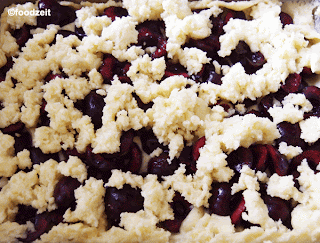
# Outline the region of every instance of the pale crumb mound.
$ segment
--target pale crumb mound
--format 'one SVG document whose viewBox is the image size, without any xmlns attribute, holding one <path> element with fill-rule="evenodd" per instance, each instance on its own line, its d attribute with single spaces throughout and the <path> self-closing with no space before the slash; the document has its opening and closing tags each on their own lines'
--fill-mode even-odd
<svg viewBox="0 0 320 243">
<path fill-rule="evenodd" d="M 75 12 L 77 17 L 75 23 L 76 27 L 80 28 L 81 26 L 82 28 L 86 20 L 92 17 L 94 17 L 98 15 L 98 13 L 97 9 L 93 6 L 85 6 Z"/>
<path fill-rule="evenodd" d="M 13 175 L 16 171 L 17 170 L 17 166 L 19 162 L 18 158 L 14 156 L 14 145 L 15 141 L 13 137 L 9 135 L 3 134 L 0 130 L 0 175 L 5 177 L 9 177 Z"/>
<path fill-rule="evenodd" d="M 186 67 L 189 75 L 195 74 L 200 72 L 203 66 L 203 64 L 209 63 L 211 59 L 207 57 L 205 52 L 196 48 L 184 48 L 182 52 L 180 52 L 179 56 L 179 60 L 182 65 Z"/>
<path fill-rule="evenodd" d="M 255 143 L 261 143 L 265 144 L 272 143 L 276 139 L 280 137 L 280 134 L 275 123 L 266 118 L 257 117 L 253 114 L 247 114 L 249 115 L 242 116 L 236 115 L 225 119 L 221 122 L 215 121 L 209 121 L 207 126 L 210 126 L 210 134 L 217 134 L 218 138 L 221 143 L 221 148 L 225 151 L 229 153 L 234 150 L 235 150 L 241 146 L 246 148 Z"/>
<path fill-rule="evenodd" d="M 174 219 L 174 214 L 169 202 L 171 202 L 174 195 L 174 191 L 163 187 L 161 183 L 157 179 L 157 175 L 148 175 L 145 179 L 144 183 L 141 188 L 142 190 L 141 194 L 144 198 L 144 207 L 145 211 L 150 211 L 161 221 L 169 219 Z"/>
<path fill-rule="evenodd" d="M 74 156 L 70 156 L 67 162 L 61 161 L 63 162 L 60 162 L 57 168 L 58 171 L 65 176 L 70 176 L 77 179 L 82 183 L 87 179 L 87 171 L 86 166 L 78 157 Z"/>
<path fill-rule="evenodd" d="M 281 8 L 284 12 L 288 14 L 293 18 L 294 24 L 296 24 L 308 26 L 312 26 L 314 25 L 313 12 L 314 10 L 317 6 L 319 4 L 317 0 L 313 1 L 309 1 L 299 0 L 297 1 L 286 1 L 282 4 Z"/>
<path fill-rule="evenodd" d="M 73 211 L 69 208 L 63 216 L 66 222 L 76 222 L 81 221 L 93 227 L 97 227 L 102 224 L 106 226 L 106 217 L 104 211 L 105 210 L 104 203 L 105 188 L 103 186 L 103 181 L 90 177 L 85 183 L 85 185 L 80 187 L 75 190 L 75 196 L 77 205 L 75 210 Z"/>
<path fill-rule="evenodd" d="M 63 67 L 63 71 L 69 76 L 75 75 L 80 76 L 85 72 L 88 72 L 93 69 L 98 69 L 101 64 L 101 53 L 88 52 L 87 49 L 82 47 L 81 42 L 75 35 L 71 35 L 64 39 L 62 35 L 56 35 L 56 44 L 51 47 L 48 52 L 45 60 L 47 61 L 48 68 L 50 68 L 53 72 L 58 73 L 60 72 L 59 68 Z"/>
<path fill-rule="evenodd" d="M 118 50 L 118 49 L 122 50 L 127 48 L 131 43 L 137 43 L 138 37 L 138 32 L 135 28 L 137 24 L 138 23 L 133 21 L 132 17 L 124 17 L 122 18 L 116 18 L 116 20 L 111 23 L 108 27 L 104 28 L 103 29 L 101 35 L 103 39 L 112 41 L 114 45 L 114 49 Z"/>
<path fill-rule="evenodd" d="M 166 25 L 166 34 L 168 37 L 168 41 L 166 49 L 168 53 L 168 57 L 173 59 L 177 61 L 181 52 L 182 52 L 181 46 L 186 42 L 188 38 L 201 39 L 205 38 L 209 36 L 211 32 L 210 28 L 211 26 L 210 19 L 210 13 L 206 12 L 197 14 L 191 14 L 182 19 L 179 18 L 179 16 L 165 12 L 164 13 L 164 21 Z"/>
<path fill-rule="evenodd" d="M 26 205 L 30 205 L 36 209 L 38 209 L 38 214 L 47 210 L 51 211 L 57 208 L 54 201 L 53 192 L 56 184 L 59 180 L 61 178 L 61 174 L 57 171 L 58 162 L 51 159 L 40 165 L 34 165 L 34 169 L 28 173 L 21 171 L 13 175 L 8 182 L 2 189 L 0 193 L 0 198 L 2 198 L 0 202 L 0 222 L 3 222 L 7 219 L 11 219 L 17 212 L 17 205 L 20 204 Z M 23 187 L 20 185 L 24 185 Z"/>
<path fill-rule="evenodd" d="M 289 160 L 295 157 L 303 152 L 302 148 L 298 146 L 287 145 L 287 143 L 285 142 L 281 142 L 279 145 L 279 149 L 278 149 L 281 154 L 285 155 L 288 160 Z"/>
<path fill-rule="evenodd" d="M 312 143 L 317 141 L 320 137 L 320 120 L 318 117 L 314 116 L 311 117 L 305 120 L 299 122 L 299 125 L 301 129 L 301 133 L 300 137 L 305 141 L 309 143 Z"/>
<path fill-rule="evenodd" d="M 162 0 L 123 0 L 123 6 L 127 9 L 128 9 L 129 14 L 134 17 L 134 19 L 140 23 L 145 21 L 148 20 L 155 20 L 159 19 L 161 14 L 163 11 Z"/>
<path fill-rule="evenodd" d="M 161 17 L 164 18 L 168 15 L 174 15 L 178 17 L 179 19 L 183 19 L 192 14 L 192 12 L 189 6 L 188 1 L 189 0 L 164 0 L 162 3 L 163 9 L 164 7 L 164 12 Z"/>
<path fill-rule="evenodd" d="M 213 236 L 219 238 L 220 235 L 230 235 L 236 232 L 233 224 L 231 222 L 230 217 L 216 215 L 214 214 L 210 215 L 204 212 L 204 210 L 200 208 L 194 207 L 183 222 L 180 228 L 180 234 L 172 236 L 173 242 L 185 242 L 185 239 L 188 239 L 189 242 L 210 242 Z M 227 240 L 222 242 L 228 242 Z"/>
<path fill-rule="evenodd" d="M 301 230 L 305 231 L 310 234 L 314 237 L 317 233 L 316 229 L 320 227 L 319 221 L 320 215 L 320 208 L 317 202 L 320 196 L 319 189 L 320 175 L 315 173 L 309 166 L 306 160 L 304 159 L 301 164 L 298 168 L 300 175 L 298 178 L 299 184 L 301 185 L 300 189 L 303 193 L 304 199 L 301 203 L 293 209 L 292 216 L 292 225 L 294 229 Z"/>
<path fill-rule="evenodd" d="M 106 105 L 104 106 L 102 120 L 103 124 L 101 128 L 96 131 L 96 136 L 92 142 L 93 152 L 96 153 L 106 152 L 107 153 L 114 153 L 119 151 L 120 143 L 120 137 L 123 130 L 126 131 L 130 129 L 138 130 L 148 125 L 151 119 L 145 114 L 143 110 L 138 107 L 137 101 L 133 98 L 132 94 L 134 90 L 132 86 L 127 84 L 123 84 L 117 79 L 115 79 L 110 87 L 107 91 L 107 96 L 105 97 L 105 101 Z"/>
<path fill-rule="evenodd" d="M 199 150 L 200 156 L 197 161 L 197 169 L 196 176 L 200 177 L 204 176 L 208 176 L 213 178 L 213 180 L 220 182 L 224 182 L 229 181 L 234 174 L 234 171 L 227 166 L 227 160 L 226 162 L 227 155 L 222 151 L 220 142 L 219 138 L 217 134 L 209 135 L 209 128 L 206 131 L 206 142 L 204 146 Z"/>
<path fill-rule="evenodd" d="M 152 60 L 150 56 L 148 55 L 142 55 L 144 56 L 140 57 L 133 61 L 127 74 L 133 81 L 134 82 L 138 79 L 143 77 L 148 76 L 149 80 L 159 81 L 163 76 L 165 72 L 166 67 L 165 60 L 163 57 Z"/>
<path fill-rule="evenodd" d="M 241 170 L 240 173 L 241 171 L 240 177 L 237 183 L 234 183 L 231 188 L 232 189 L 231 194 L 233 195 L 238 192 L 244 190 L 248 189 L 251 190 L 259 191 L 260 188 L 257 176 L 255 175 L 255 171 L 251 169 L 246 165 L 244 165 Z"/>
<path fill-rule="evenodd" d="M 37 125 L 40 114 L 40 110 L 42 99 L 42 95 L 40 91 L 41 89 L 40 83 L 38 83 L 34 88 L 25 92 L 23 96 L 24 100 L 24 104 L 21 108 L 21 121 L 29 128 L 34 127 Z"/>
<path fill-rule="evenodd" d="M 61 149 L 61 138 L 59 133 L 52 128 L 47 126 L 43 126 L 35 129 L 34 138 L 34 145 L 42 150 L 42 152 L 47 153 L 55 153 L 60 151 Z"/>
<path fill-rule="evenodd" d="M 196 177 L 198 176 L 192 177 L 191 175 L 185 176 L 185 165 L 180 165 L 173 175 L 164 177 L 163 187 L 167 188 L 171 188 L 170 187 L 176 191 L 180 192 L 183 197 L 189 202 L 193 204 L 193 205 L 197 207 L 204 206 L 208 206 L 208 200 L 210 196 L 209 192 L 213 179 L 210 175 L 205 175 L 201 177 Z"/>
<path fill-rule="evenodd" d="M 312 104 L 308 101 L 304 95 L 305 94 L 288 94 L 284 99 L 282 102 L 282 106 L 279 107 L 275 105 L 272 107 L 268 109 L 268 111 L 273 118 L 273 121 L 278 124 L 279 123 L 285 121 L 289 122 L 293 124 L 302 121 L 304 117 L 304 112 L 308 112 L 312 110 Z"/>
<path fill-rule="evenodd" d="M 119 225 L 123 227 L 129 234 L 129 238 L 125 239 L 132 239 L 132 242 L 169 242 L 169 237 L 171 233 L 163 229 L 155 226 L 160 220 L 150 212 L 145 211 L 141 210 L 136 213 L 127 213 L 125 212 L 121 214 L 121 221 Z"/>
<path fill-rule="evenodd" d="M 12 16 L 8 15 L 7 20 L 7 21 L 13 29 L 19 29 L 25 24 L 32 25 L 36 25 L 36 15 L 34 14 L 32 15 L 19 14 Z M 14 6 L 10 7 L 7 7 L 4 11 L 6 14 L 8 10 L 9 9 L 13 11 L 26 11 L 30 12 L 38 9 L 37 5 L 34 3 L 28 2 L 24 4 L 18 4 Z"/>
<path fill-rule="evenodd" d="M 28 41 L 27 42 L 24 47 L 21 48 L 22 52 L 20 56 L 29 61 L 30 60 L 40 60 L 45 59 L 47 53 L 50 47 L 50 43 L 53 41 L 58 30 L 58 26 L 54 25 L 49 25 L 48 29 L 46 29 L 42 32 L 40 33 L 36 33 L 32 36 L 34 37 Z"/>
<path fill-rule="evenodd" d="M 124 172 L 114 169 L 116 170 L 112 170 L 112 174 L 108 181 L 109 182 L 104 185 L 107 187 L 115 187 L 118 189 L 122 189 L 124 184 L 128 184 L 133 188 L 141 188 L 144 183 L 144 179 L 142 176 L 133 174 L 130 172 Z"/>
<path fill-rule="evenodd" d="M 245 220 L 250 222 L 254 224 L 260 224 L 263 229 L 276 227 L 276 222 L 268 216 L 268 209 L 262 198 L 260 197 L 260 193 L 254 190 L 247 189 L 243 192 L 243 196 L 245 201 L 246 212 L 242 213 L 242 218 Z"/>
<path fill-rule="evenodd" d="M 292 175 L 286 176 L 279 176 L 279 175 L 275 173 L 269 178 L 267 190 L 267 194 L 273 197 L 279 197 L 283 199 L 288 200 L 292 198 L 296 200 L 297 201 L 301 201 L 303 195 L 302 194 L 294 185 L 293 177 Z"/>
<path fill-rule="evenodd" d="M 153 122 L 153 131 L 161 143 L 169 144 L 170 152 L 169 151 L 170 160 L 179 155 L 184 146 L 183 141 L 191 142 L 194 137 L 193 133 L 203 135 L 204 115 L 206 111 L 210 114 L 210 109 L 202 99 L 197 97 L 196 93 L 191 89 L 174 89 L 168 98 L 158 97 L 154 99 L 154 104 L 151 110 L 147 114 Z"/>
<path fill-rule="evenodd" d="M 18 44 L 16 43 L 16 39 L 11 35 L 9 31 L 6 31 L 2 37 L 1 38 L 2 43 L 2 47 L 1 47 L 3 51 L 4 51 L 6 55 L 11 56 L 16 56 L 18 54 L 19 48 Z"/>
<path fill-rule="evenodd" d="M 100 36 L 101 35 L 104 28 L 109 26 L 112 22 L 110 18 L 106 16 L 93 16 L 91 17 L 86 19 L 86 20 L 82 25 L 83 29 L 87 35 L 96 35 Z"/>
<path fill-rule="evenodd" d="M 22 239 L 26 237 L 26 232 L 29 230 L 34 230 L 33 224 L 30 221 L 26 223 L 28 224 L 21 225 L 15 222 L 12 222 L 8 221 L 0 225 L 0 228 L 1 242 L 12 243 L 17 242 L 17 238 L 21 238 Z"/>
</svg>

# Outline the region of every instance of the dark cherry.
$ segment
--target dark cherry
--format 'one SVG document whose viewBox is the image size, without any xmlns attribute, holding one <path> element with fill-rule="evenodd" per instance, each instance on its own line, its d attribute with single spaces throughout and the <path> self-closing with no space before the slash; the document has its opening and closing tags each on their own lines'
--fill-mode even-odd
<svg viewBox="0 0 320 243">
<path fill-rule="evenodd" d="M 299 173 L 294 174 L 298 166 L 300 165 L 303 159 L 307 159 L 308 164 L 311 169 L 316 170 L 316 168 L 320 162 L 320 151 L 318 150 L 305 150 L 304 152 L 295 157 L 291 160 L 290 168 L 290 172 L 293 173 L 295 177 L 299 175 Z"/>
<path fill-rule="evenodd" d="M 277 100 L 281 102 L 281 101 L 285 100 L 284 99 L 288 94 L 288 93 L 284 91 L 284 90 L 280 88 L 277 92 L 273 93 L 273 97 Z"/>
<path fill-rule="evenodd" d="M 53 212 L 45 212 L 41 214 L 37 214 L 35 217 L 34 222 L 35 231 L 34 232 L 28 231 L 27 233 L 27 237 L 24 239 L 20 239 L 22 238 L 18 239 L 23 242 L 32 242 L 39 238 L 41 235 L 49 231 L 53 226 L 57 225 L 61 222 L 63 221 L 63 215 L 56 211 L 51 211 Z"/>
<path fill-rule="evenodd" d="M 320 88 L 319 88 L 315 86 L 308 86 L 302 91 L 303 93 L 306 97 L 312 104 L 313 106 L 318 107 L 320 104 Z"/>
<path fill-rule="evenodd" d="M 22 225 L 22 224 L 26 224 L 27 221 L 29 221 L 34 218 L 38 210 L 32 207 L 32 206 L 20 204 L 18 206 L 18 212 L 15 217 L 15 222 L 16 222 Z"/>
<path fill-rule="evenodd" d="M 112 6 L 110 7 L 109 7 L 104 10 L 104 14 L 110 18 L 111 18 L 113 22 L 116 18 L 117 17 L 121 18 L 122 17 L 128 16 L 128 12 L 125 8 Z"/>
<path fill-rule="evenodd" d="M 200 155 L 199 149 L 203 147 L 205 145 L 206 139 L 204 135 L 203 137 L 199 138 L 193 146 L 193 151 L 192 153 L 194 162 L 195 161 L 197 161 Z"/>
<path fill-rule="evenodd" d="M 268 150 L 270 162 L 273 166 L 274 172 L 278 174 L 279 176 L 283 176 L 287 175 L 289 167 L 289 164 L 287 160 L 274 146 L 270 145 L 266 145 L 266 146 Z"/>
<path fill-rule="evenodd" d="M 137 102 L 139 108 L 144 109 L 142 110 L 147 111 L 150 107 L 151 109 L 154 103 L 152 101 L 146 104 L 144 103 L 143 102 L 140 98 L 136 93 L 132 93 L 132 95 Z"/>
<path fill-rule="evenodd" d="M 116 68 L 117 60 L 117 59 L 110 54 L 106 54 L 103 60 L 103 64 L 102 65 L 99 69 L 99 71 L 102 75 L 106 84 L 111 84 L 111 80 L 113 79 L 114 73 L 114 69 Z"/>
<path fill-rule="evenodd" d="M 56 78 L 64 78 L 63 74 L 53 74 L 51 71 L 44 79 L 45 83 L 51 82 L 50 81 L 55 79 Z"/>
<path fill-rule="evenodd" d="M 82 27 L 78 28 L 79 27 L 75 27 L 75 32 L 79 39 L 81 40 L 86 36 L 87 36 Z"/>
<path fill-rule="evenodd" d="M 174 172 L 179 166 L 179 162 L 177 159 L 173 159 L 169 165 L 169 161 L 168 163 L 169 155 L 170 154 L 166 151 L 165 151 L 158 156 L 150 159 L 148 163 L 148 173 L 150 174 L 154 174 L 158 175 L 159 180 L 161 176 L 165 176 L 172 175 Z"/>
<path fill-rule="evenodd" d="M 308 150 L 316 150 L 320 151 L 320 140 L 317 141 L 308 147 Z"/>
<path fill-rule="evenodd" d="M 43 98 L 42 103 L 40 108 L 40 112 L 39 123 L 38 121 L 40 127 L 41 126 L 49 126 L 50 124 L 50 117 L 49 119 L 48 112 L 45 110 L 47 103 Z"/>
<path fill-rule="evenodd" d="M 230 184 L 226 183 L 214 183 L 210 192 L 211 192 L 212 196 L 209 199 L 209 213 L 211 214 L 213 213 L 221 216 L 225 216 L 230 215 L 230 208 L 231 192 L 231 188 Z"/>
<path fill-rule="evenodd" d="M 50 24 L 54 24 L 62 26 L 66 25 L 75 21 L 76 17 L 75 11 L 72 7 L 60 5 L 56 0 L 40 0 L 38 4 L 39 11 L 40 10 L 46 10 L 50 9 L 50 16 L 38 16 L 37 19 L 37 26 L 42 28 L 46 28 L 46 26 Z"/>
<path fill-rule="evenodd" d="M 266 62 L 266 61 L 263 54 L 260 52 L 255 52 L 253 53 L 247 54 L 245 61 L 243 59 L 243 65 L 245 69 L 246 73 L 250 74 L 254 73 L 262 67 Z"/>
<path fill-rule="evenodd" d="M 239 41 L 239 42 L 235 49 L 235 53 L 240 56 L 241 55 L 247 55 L 248 53 L 252 53 L 251 52 L 249 45 L 244 41 Z"/>
<path fill-rule="evenodd" d="M 55 202 L 59 208 L 65 208 L 69 207 L 70 204 L 75 201 L 75 199 L 74 190 L 78 188 L 81 184 L 77 179 L 70 177 L 63 176 L 56 185 L 54 190 L 53 197 L 55 198 Z"/>
<path fill-rule="evenodd" d="M 300 74 L 302 77 L 309 78 L 314 76 L 314 74 L 311 69 L 310 67 L 303 67 L 303 69 L 301 73 Z"/>
<path fill-rule="evenodd" d="M 142 149 L 148 154 L 150 154 L 156 149 L 159 147 L 161 148 L 163 147 L 159 142 L 157 138 L 151 129 L 144 128 L 139 131 L 139 133 L 142 145 Z"/>
<path fill-rule="evenodd" d="M 267 206 L 269 215 L 273 220 L 277 221 L 280 219 L 284 225 L 291 228 L 291 214 L 289 206 L 288 201 L 285 200 L 278 197 L 272 197 L 268 195 L 264 194 L 262 194 L 262 198 Z"/>
<path fill-rule="evenodd" d="M 185 146 L 181 152 L 179 159 L 180 163 L 185 164 L 186 166 L 186 173 L 187 175 L 191 174 L 195 174 L 197 170 L 196 163 L 196 162 L 193 157 L 193 146 Z"/>
<path fill-rule="evenodd" d="M 285 25 L 293 24 L 293 20 L 291 16 L 289 14 L 282 12 L 281 12 L 279 16 L 280 16 L 280 20 L 282 24 L 283 28 Z"/>
<path fill-rule="evenodd" d="M 129 131 L 123 132 L 120 138 L 120 154 L 122 155 L 126 154 L 130 151 L 133 144 L 133 140 L 135 135 L 133 130 L 131 128 Z"/>
<path fill-rule="evenodd" d="M 223 28 L 224 24 L 222 19 L 221 16 L 215 17 L 212 16 L 210 19 L 212 24 L 212 30 L 211 28 L 212 34 L 217 35 L 219 36 L 223 34 L 224 32 Z"/>
<path fill-rule="evenodd" d="M 154 53 L 153 52 L 151 56 L 153 59 L 158 58 L 165 56 L 166 56 L 167 52 L 166 48 L 167 44 L 167 40 L 163 38 L 158 38 L 158 42 L 156 51 Z"/>
<path fill-rule="evenodd" d="M 295 74 L 291 74 L 286 78 L 285 83 L 281 85 L 281 87 L 285 92 L 290 93 L 294 93 L 298 92 L 301 85 L 301 81 L 302 81 L 300 74 L 294 73 Z"/>
<path fill-rule="evenodd" d="M 311 116 L 315 116 L 320 117 L 320 88 L 319 88 L 315 86 L 308 86 L 304 88 L 302 92 L 305 96 L 311 103 L 313 107 L 313 108 L 311 111 L 304 114 L 304 119 L 306 119 L 310 117 Z"/>
<path fill-rule="evenodd" d="M 228 23 L 228 22 L 231 18 L 234 19 L 244 19 L 245 21 L 246 17 L 244 13 L 245 12 L 240 11 L 236 11 L 228 9 L 229 10 L 225 10 L 221 15 L 224 21 L 224 25 Z"/>
<path fill-rule="evenodd" d="M 299 125 L 298 123 L 294 124 L 292 124 L 288 122 L 282 122 L 276 125 L 281 135 L 281 137 L 275 141 L 279 144 L 281 142 L 285 142 L 288 144 L 286 145 L 298 146 L 302 148 L 303 150 L 306 146 L 306 144 L 304 140 L 300 138 L 301 134 L 301 130 Z"/>
<path fill-rule="evenodd" d="M 109 172 L 113 169 L 120 169 L 121 164 L 118 164 L 116 159 L 114 158 L 106 158 L 101 154 L 97 154 L 93 153 L 92 148 L 88 146 L 86 150 L 86 158 L 85 162 L 90 166 L 92 166 L 99 170 Z"/>
<path fill-rule="evenodd" d="M 142 163 L 142 155 L 141 151 L 139 147 L 136 143 L 133 143 L 131 147 L 131 158 L 129 164 L 127 166 L 127 170 L 133 173 L 138 174 L 140 170 Z"/>
<path fill-rule="evenodd" d="M 176 192 L 174 197 L 173 198 L 173 202 L 170 203 L 170 205 L 173 210 L 175 219 L 171 220 L 166 220 L 160 223 L 160 226 L 173 233 L 178 233 L 180 229 L 180 227 L 183 221 L 187 216 L 192 209 L 192 204 L 191 204 L 182 197 L 181 194 Z"/>
<path fill-rule="evenodd" d="M 220 49 L 219 35 L 218 37 L 218 35 L 211 34 L 211 35 L 203 39 L 198 40 L 192 39 L 190 39 L 188 44 L 186 46 L 195 47 L 202 50 L 202 51 L 207 52 L 208 56 L 213 57 L 214 57 L 217 55 L 217 51 L 221 50 Z"/>
<path fill-rule="evenodd" d="M 167 42 L 166 38 L 163 33 L 164 31 L 164 22 L 162 21 L 145 21 L 137 26 L 136 28 L 139 33 L 138 36 L 138 41 L 137 45 L 144 47 L 153 47 L 153 46 L 157 47 L 155 52 L 151 54 L 152 59 L 163 57 L 161 56 L 166 56 L 167 53 L 166 48 Z"/>
<path fill-rule="evenodd" d="M 88 178 L 93 177 L 97 179 L 98 180 L 102 180 L 106 183 L 107 183 L 112 174 L 111 171 L 103 171 L 99 169 L 94 167 L 95 166 L 88 166 L 87 172 L 88 174 Z"/>
<path fill-rule="evenodd" d="M 24 123 L 20 122 L 17 122 L 17 123 L 9 125 L 8 127 L 1 129 L 3 131 L 1 132 L 5 134 L 14 135 L 15 133 L 19 133 L 22 132 L 22 131 L 25 127 Z"/>
<path fill-rule="evenodd" d="M 79 153 L 77 149 L 75 148 L 70 149 L 70 148 L 64 151 L 64 153 L 65 155 L 67 160 L 68 160 L 70 156 L 75 156 L 81 159 L 82 160 L 86 159 L 85 158 L 85 153 Z"/>
<path fill-rule="evenodd" d="M 144 208 L 143 207 L 144 199 L 141 194 L 141 190 L 132 188 L 129 184 L 125 184 L 122 189 L 118 189 L 113 187 L 106 188 L 105 201 L 105 209 L 107 218 L 112 225 L 118 225 L 120 221 L 120 214 L 123 212 L 130 212 L 134 213 Z"/>
<path fill-rule="evenodd" d="M 274 120 L 273 119 L 270 115 L 268 111 L 269 109 L 273 107 L 274 95 L 272 94 L 268 94 L 262 98 L 258 104 L 258 108 L 261 116 L 269 118 L 270 120 Z"/>
<path fill-rule="evenodd" d="M 30 151 L 30 158 L 33 164 L 38 164 L 43 163 L 50 159 L 53 159 L 59 162 L 60 161 L 58 153 L 48 154 L 44 154 L 41 150 L 40 148 L 31 147 L 29 151 Z"/>
<path fill-rule="evenodd" d="M 93 90 L 84 98 L 83 107 L 83 113 L 91 117 L 91 120 L 94 125 L 94 129 L 98 129 L 101 128 L 102 124 L 103 109 L 105 105 L 104 98 L 104 97 L 98 94 L 97 94 L 95 90 Z"/>
<path fill-rule="evenodd" d="M 171 63 L 167 63 L 167 65 L 163 79 L 176 75 L 181 75 L 187 78 L 189 77 L 187 70 L 180 64 L 179 63 L 175 64 Z"/>
<path fill-rule="evenodd" d="M 19 152 L 25 150 L 23 149 L 27 149 L 29 150 L 32 146 L 32 138 L 29 132 L 22 132 L 19 136 L 15 136 L 15 142 L 14 146 L 16 155 Z"/>
<path fill-rule="evenodd" d="M 6 77 L 6 73 L 11 69 L 14 63 L 12 59 L 12 57 L 10 57 L 7 59 L 7 63 L 3 66 L 0 69 L 0 75 L 1 81 L 4 81 Z"/>
<path fill-rule="evenodd" d="M 164 39 L 164 35 L 163 37 L 162 31 L 164 28 L 164 22 L 160 21 L 146 21 L 136 26 L 136 28 L 139 33 L 138 36 L 138 45 L 145 47 L 156 46 L 158 46 L 158 42 L 161 40 L 162 42 Z"/>
<path fill-rule="evenodd" d="M 32 36 L 30 32 L 30 26 L 29 26 L 25 24 L 19 29 L 17 29 L 13 32 L 13 36 L 16 40 L 17 44 L 21 47 L 25 45 L 25 44 L 29 39 Z"/>
<path fill-rule="evenodd" d="M 250 146 L 251 151 L 252 151 L 255 167 L 256 170 L 264 172 L 267 168 L 269 164 L 268 163 L 268 153 L 269 155 L 268 149 L 265 145 L 259 144 L 255 145 Z"/>
<path fill-rule="evenodd" d="M 232 51 L 231 55 L 223 59 L 222 59 L 220 64 L 229 65 L 233 65 L 239 62 L 241 63 L 241 64 L 244 68 L 246 73 L 251 74 L 255 73 L 258 70 L 266 63 L 264 56 L 261 52 L 253 52 L 251 51 L 249 46 L 243 41 L 239 41 L 238 45 L 236 46 L 235 50 Z"/>
<path fill-rule="evenodd" d="M 237 150 L 233 151 L 228 155 L 227 160 L 229 167 L 239 174 L 244 165 L 246 165 L 250 167 L 248 168 L 253 168 L 254 166 L 254 161 L 252 153 L 250 149 L 249 148 L 239 147 Z"/>
<path fill-rule="evenodd" d="M 58 30 L 57 34 L 59 34 L 63 36 L 64 38 L 69 36 L 72 35 L 76 35 L 76 33 L 72 31 L 66 30 Z"/>
<path fill-rule="evenodd" d="M 215 72 L 215 68 L 213 65 L 207 64 L 206 64 L 198 75 L 198 78 L 196 75 L 195 80 L 197 82 L 203 83 L 204 82 L 209 83 L 213 83 L 219 85 L 223 84 L 222 83 L 222 79 L 221 81 L 222 75 Z"/>
<path fill-rule="evenodd" d="M 245 210 L 246 209 L 245 205 L 245 201 L 243 195 L 239 193 L 237 193 L 232 199 L 230 203 L 231 205 L 231 211 L 232 209 L 231 217 L 231 221 L 234 225 L 238 225 L 243 221 L 242 218 L 242 214 Z"/>
</svg>

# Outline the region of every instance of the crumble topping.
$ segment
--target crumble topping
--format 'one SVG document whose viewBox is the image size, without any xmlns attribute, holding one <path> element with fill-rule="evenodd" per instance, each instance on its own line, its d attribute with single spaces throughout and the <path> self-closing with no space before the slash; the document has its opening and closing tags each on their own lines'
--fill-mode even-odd
<svg viewBox="0 0 320 243">
<path fill-rule="evenodd" d="M 74 201 L 64 211 L 60 221 L 54 222 L 54 226 L 39 236 L 35 242 L 103 242 L 107 239 L 111 242 L 240 242 L 249 239 L 253 242 L 282 242 L 303 241 L 316 242 L 320 239 L 319 228 L 319 167 L 317 142 L 320 137 L 318 111 L 319 101 L 305 91 L 281 94 L 290 74 L 296 73 L 302 76 L 307 68 L 312 72 L 311 82 L 317 82 L 320 71 L 320 34 L 315 31 L 312 18 L 316 3 L 265 1 L 236 2 L 171 0 L 123 0 L 122 2 L 63 4 L 77 8 L 74 21 L 63 27 L 52 23 L 44 28 L 37 26 L 37 18 L 29 16 L 9 16 L 6 8 L 1 16 L 0 57 L 1 70 L 13 62 L 0 81 L 0 232 L 5 242 L 15 242 L 27 238 L 39 229 L 36 221 L 19 219 L 22 205 L 36 209 L 36 215 L 55 215 L 61 208 L 57 201 L 56 189 L 64 178 L 72 178 L 81 185 L 74 189 Z M 230 194 L 239 206 L 227 215 L 219 215 L 211 211 L 215 190 L 214 184 L 229 185 Z M 117 189 L 113 193 L 121 206 L 122 197 L 128 197 L 129 204 L 136 200 L 133 195 L 139 191 L 143 203 L 120 213 L 118 223 L 111 223 L 112 217 L 106 211 L 111 207 L 117 208 L 106 200 L 106 192 L 111 188 Z M 149 21 L 156 21 L 162 36 L 157 37 L 160 44 L 142 42 L 139 28 Z M 223 15 L 228 9 L 241 11 L 246 19 L 233 16 L 224 25 L 216 42 L 212 38 L 213 19 Z M 234 62 L 233 58 L 246 49 L 252 55 L 262 55 L 265 60 L 257 70 L 248 70 L 244 60 Z M 281 218 L 275 219 L 271 211 L 273 200 L 285 200 L 290 210 L 290 225 Z M 301 143 L 285 141 L 281 124 L 299 125 Z M 159 144 L 149 153 L 145 152 L 141 131 L 152 131 Z M 84 104 L 87 100 L 92 109 L 95 98 L 102 105 L 100 126 Z M 174 170 L 168 174 L 151 173 L 150 161 L 161 162 Z M 27 25 L 32 27 L 31 35 L 21 47 L 16 31 Z M 108 7 L 121 7 L 129 14 L 113 18 L 104 14 Z M 204 50 L 202 39 L 220 43 L 216 55 Z M 32 146 L 18 151 L 18 142 L 25 141 L 21 131 L 30 133 Z M 209 66 L 211 75 L 221 75 L 218 81 L 198 81 Z M 140 157 L 142 163 L 139 168 L 117 168 L 120 160 L 128 166 Z M 9 7 L 20 10 L 38 9 L 38 4 L 28 3 Z M 294 24 L 284 25 L 280 16 L 283 10 L 292 16 Z M 56 156 L 36 163 L 35 151 Z M 132 131 L 134 144 L 129 152 L 123 152 Z M 262 99 L 274 94 L 284 97 L 279 101 L 274 99 L 269 104 Z M 23 123 L 24 129 L 12 132 L 7 128 Z M 262 172 L 264 153 L 269 168 Z M 66 31 L 76 32 L 83 29 L 83 34 L 65 35 Z M 232 166 L 234 156 L 244 164 Z M 172 230 L 177 221 L 181 220 L 177 233 Z M 184 161 L 185 156 L 194 161 L 194 165 Z M 128 195 L 116 194 L 122 190 L 129 190 Z M 106 159 L 109 164 L 108 173 L 103 166 Z M 178 214 L 175 199 L 182 205 Z M 186 149 L 191 146 L 193 152 L 186 156 Z M 256 164 L 250 167 L 250 156 L 254 159 Z M 264 116 L 256 115 L 265 108 Z M 284 172 L 285 162 L 291 166 Z M 305 152 L 316 151 L 316 156 Z M 249 105 L 250 101 L 255 102 L 256 107 Z"/>
</svg>

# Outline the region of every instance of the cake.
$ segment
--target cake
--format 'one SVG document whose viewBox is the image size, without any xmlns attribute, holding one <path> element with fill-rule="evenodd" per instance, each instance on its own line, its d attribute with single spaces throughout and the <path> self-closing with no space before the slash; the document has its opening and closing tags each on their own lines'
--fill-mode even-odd
<svg viewBox="0 0 320 243">
<path fill-rule="evenodd" d="M 244 1 L 128 0 L 99 2 L 58 2 L 54 0 L 41 0 L 7 6 L 1 15 L 0 54 L 0 242 L 320 242 L 320 165 L 320 90 L 318 86 L 320 70 L 320 37 L 316 21 L 320 15 L 319 1 Z"/>
</svg>

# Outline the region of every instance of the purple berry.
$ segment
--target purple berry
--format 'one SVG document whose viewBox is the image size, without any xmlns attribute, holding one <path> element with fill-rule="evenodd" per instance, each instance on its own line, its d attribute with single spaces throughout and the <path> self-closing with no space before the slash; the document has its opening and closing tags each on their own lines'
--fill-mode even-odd
<svg viewBox="0 0 320 243">
<path fill-rule="evenodd" d="M 109 220 L 112 225 L 118 225 L 120 221 L 120 214 L 123 212 L 136 212 L 144 208 L 143 207 L 144 199 L 141 194 L 141 190 L 132 188 L 129 184 L 125 184 L 122 189 L 118 189 L 113 187 L 109 187 L 106 189 L 105 200 L 105 210 L 107 215 L 107 219 Z"/>
</svg>

